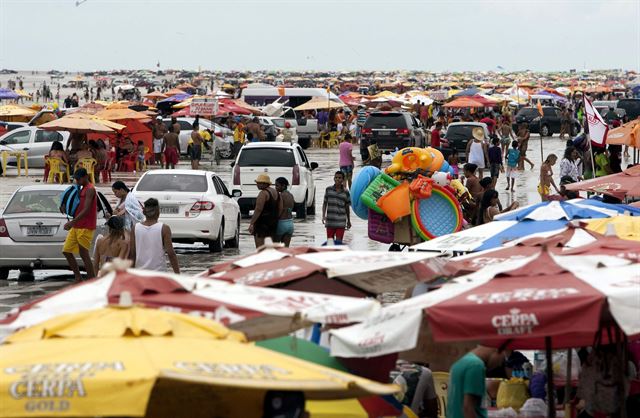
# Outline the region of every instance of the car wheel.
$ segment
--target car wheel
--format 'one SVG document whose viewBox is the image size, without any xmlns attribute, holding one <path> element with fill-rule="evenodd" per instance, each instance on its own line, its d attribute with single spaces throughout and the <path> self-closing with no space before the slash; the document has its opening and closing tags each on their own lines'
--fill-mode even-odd
<svg viewBox="0 0 640 418">
<path fill-rule="evenodd" d="M 304 219 L 306 218 L 307 210 L 307 199 L 306 196 L 302 204 L 297 205 L 295 209 L 296 214 L 296 218 L 300 219 Z"/>
<path fill-rule="evenodd" d="M 543 137 L 548 137 L 552 135 L 550 131 L 549 126 L 545 124 L 546 125 L 542 125 L 540 129 L 540 136 Z"/>
<path fill-rule="evenodd" d="M 20 269 L 20 273 L 18 277 L 18 281 L 33 281 L 35 280 L 34 276 L 33 271 L 32 269 Z"/>
<path fill-rule="evenodd" d="M 315 215 L 316 211 L 315 204 L 316 204 L 315 199 L 315 190 L 312 204 L 307 208 L 307 214 L 310 215 Z"/>
<path fill-rule="evenodd" d="M 224 241 L 224 218 L 223 218 L 220 224 L 220 228 L 219 229 L 217 238 L 209 241 L 209 251 L 212 252 L 221 252 L 223 251 Z"/>
<path fill-rule="evenodd" d="M 8 279 L 9 271 L 11 271 L 7 268 L 0 268 L 0 280 L 6 280 Z"/>
<path fill-rule="evenodd" d="M 240 234 L 240 217 L 238 216 L 236 224 L 235 235 L 234 233 L 234 238 L 230 239 L 225 242 L 225 246 L 228 248 L 239 248 Z"/>
</svg>

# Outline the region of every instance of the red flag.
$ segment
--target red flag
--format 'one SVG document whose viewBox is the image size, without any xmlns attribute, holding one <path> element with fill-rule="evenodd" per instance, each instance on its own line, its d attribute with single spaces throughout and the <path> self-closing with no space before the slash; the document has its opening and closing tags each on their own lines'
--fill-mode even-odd
<svg viewBox="0 0 640 418">
<path fill-rule="evenodd" d="M 588 123 L 590 137 L 592 142 L 601 146 L 605 144 L 608 130 L 608 126 L 602 117 L 589 100 L 588 98 L 584 97 L 584 101 L 585 113 Z"/>
</svg>

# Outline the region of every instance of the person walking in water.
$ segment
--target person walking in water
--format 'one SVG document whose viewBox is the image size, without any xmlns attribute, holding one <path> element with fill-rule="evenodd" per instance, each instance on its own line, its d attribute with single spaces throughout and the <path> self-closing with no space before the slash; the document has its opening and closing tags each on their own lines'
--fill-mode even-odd
<svg viewBox="0 0 640 418">
<path fill-rule="evenodd" d="M 275 182 L 275 187 L 280 195 L 280 214 L 275 236 L 275 241 L 283 243 L 286 247 L 290 247 L 290 243 L 294 230 L 294 226 L 292 214 L 295 203 L 293 195 L 287 190 L 289 183 L 287 179 L 283 177 L 278 177 Z"/>
<path fill-rule="evenodd" d="M 160 213 L 159 201 L 153 197 L 144 202 L 144 207 L 143 212 L 145 216 L 145 220 L 141 223 L 137 223 L 132 230 L 130 246 L 131 248 L 131 258 L 134 262 L 134 267 L 142 269 L 166 272 L 166 267 L 165 252 L 168 257 L 174 273 L 179 274 L 180 270 L 177 257 L 172 244 L 172 236 L 170 227 L 158 221 Z"/>
<path fill-rule="evenodd" d="M 129 254 L 129 241 L 125 238 L 124 229 L 124 222 L 121 217 L 113 216 L 105 223 L 109 229 L 109 232 L 107 236 L 101 236 L 96 240 L 94 260 L 95 270 L 97 273 L 103 264 L 110 261 L 115 258 L 127 259 Z"/>
<path fill-rule="evenodd" d="M 77 281 L 82 279 L 80 274 L 79 267 L 74 254 L 79 254 L 83 262 L 87 274 L 87 278 L 93 278 L 95 274 L 92 261 L 89 252 L 95 231 L 97 222 L 97 195 L 94 187 L 90 182 L 86 168 L 80 168 L 75 171 L 73 176 L 76 182 L 81 188 L 79 194 L 79 203 L 73 219 L 64 225 L 64 229 L 68 231 L 62 250 Z"/>
<path fill-rule="evenodd" d="M 254 235 L 256 249 L 264 245 L 265 238 L 268 237 L 273 240 L 276 233 L 279 218 L 280 200 L 279 194 L 275 189 L 271 187 L 271 178 L 266 174 L 259 174 L 255 181 L 257 187 L 260 191 L 256 199 L 256 203 L 253 215 L 248 229 L 250 234 Z"/>
<path fill-rule="evenodd" d="M 334 175 L 334 185 L 326 188 L 322 212 L 323 216 L 322 221 L 326 228 L 327 234 L 327 239 L 333 240 L 335 244 L 342 246 L 345 229 L 351 229 L 350 214 L 350 196 L 345 187 L 345 177 L 343 171 L 337 171 Z"/>
</svg>

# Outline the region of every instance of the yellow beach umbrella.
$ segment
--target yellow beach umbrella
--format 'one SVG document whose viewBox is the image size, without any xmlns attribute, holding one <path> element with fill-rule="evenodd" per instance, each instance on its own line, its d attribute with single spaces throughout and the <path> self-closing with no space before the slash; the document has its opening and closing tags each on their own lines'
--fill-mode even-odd
<svg viewBox="0 0 640 418">
<path fill-rule="evenodd" d="M 340 103 L 330 100 L 324 98 L 316 97 L 301 105 L 297 106 L 294 110 L 299 111 L 307 110 L 324 109 L 332 109 L 343 108 L 346 106 L 342 103 Z"/>
<path fill-rule="evenodd" d="M 64 116 L 63 118 L 91 120 L 107 127 L 114 131 L 119 131 L 125 128 L 126 126 L 121 124 L 100 118 L 92 114 L 88 113 L 81 112 L 77 112 Z"/>
<path fill-rule="evenodd" d="M 127 108 L 107 108 L 107 109 L 99 111 L 95 114 L 95 116 L 109 121 L 120 120 L 134 119 L 138 120 L 149 119 L 149 116 L 131 109 Z"/>
<path fill-rule="evenodd" d="M 243 338 L 215 322 L 182 314 L 139 308 L 109 308 L 62 316 L 13 334 L 0 349 L 0 403 L 3 417 L 82 416 L 204 416 L 202 411 L 215 411 L 218 416 L 261 417 L 266 395 L 271 397 L 272 391 L 303 392 L 306 399 L 344 399 L 372 395 L 391 394 L 397 390 L 396 386 L 382 384 L 310 363 L 236 340 Z"/>
<path fill-rule="evenodd" d="M 640 241 L 640 217 L 628 216 L 624 215 L 614 216 L 615 217 L 596 219 L 587 221 L 587 229 L 598 233 L 605 234 L 612 228 L 618 238 L 630 240 Z"/>
<path fill-rule="evenodd" d="M 79 117 L 80 115 L 93 116 L 80 113 L 76 113 L 43 124 L 39 126 L 41 129 L 57 131 L 68 131 L 74 133 L 88 133 L 92 132 L 105 133 L 109 133 L 115 130 L 120 130 L 124 128 L 124 125 L 114 124 L 121 128 L 116 129 L 106 125 L 111 122 L 95 118 L 91 118 Z"/>
<path fill-rule="evenodd" d="M 0 107 L 0 119 L 9 117 L 32 117 L 39 113 L 35 110 L 24 106 L 16 105 L 5 105 Z"/>
</svg>

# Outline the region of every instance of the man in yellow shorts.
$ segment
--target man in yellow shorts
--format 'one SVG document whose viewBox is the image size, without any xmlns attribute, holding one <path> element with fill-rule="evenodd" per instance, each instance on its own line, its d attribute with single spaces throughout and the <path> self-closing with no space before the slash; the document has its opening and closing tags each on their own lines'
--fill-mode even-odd
<svg viewBox="0 0 640 418">
<path fill-rule="evenodd" d="M 96 227 L 97 219 L 97 199 L 95 187 L 89 182 L 88 174 L 85 168 L 80 168 L 74 172 L 74 178 L 76 182 L 81 188 L 79 195 L 80 200 L 73 219 L 64 225 L 64 229 L 68 231 L 63 248 L 63 254 L 66 258 L 69 264 L 70 269 L 74 272 L 75 280 L 80 282 L 81 278 L 79 267 L 74 254 L 79 254 L 83 262 L 85 270 L 87 274 L 87 278 L 93 278 L 95 275 L 90 253 L 90 249 Z"/>
</svg>

